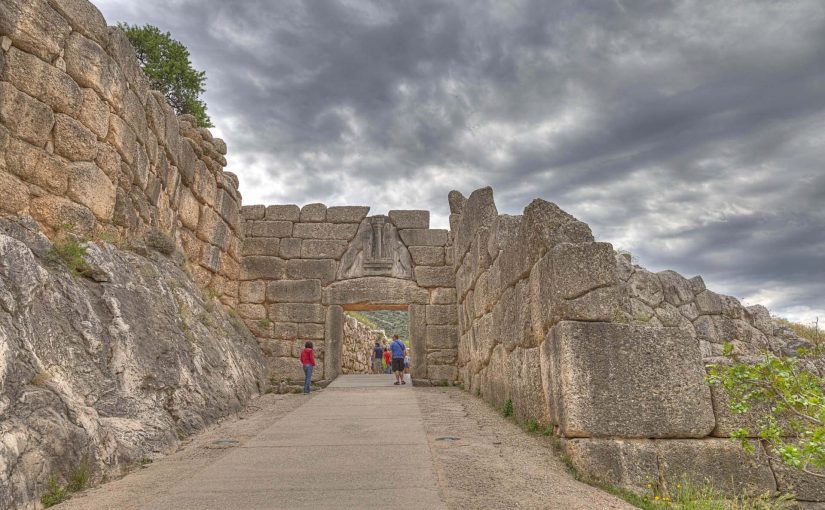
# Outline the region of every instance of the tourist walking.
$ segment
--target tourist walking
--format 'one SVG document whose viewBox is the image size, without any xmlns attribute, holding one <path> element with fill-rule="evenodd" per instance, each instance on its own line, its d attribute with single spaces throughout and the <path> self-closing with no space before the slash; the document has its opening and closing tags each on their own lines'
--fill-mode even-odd
<svg viewBox="0 0 825 510">
<path fill-rule="evenodd" d="M 383 351 L 384 373 L 389 374 L 391 373 L 391 354 L 389 350 L 384 343 Z"/>
<path fill-rule="evenodd" d="M 305 375 L 305 381 L 303 391 L 304 394 L 309 394 L 311 390 L 311 381 L 314 365 L 315 367 L 315 361 L 313 347 L 313 343 L 310 341 L 306 341 L 304 350 L 301 352 L 300 359 Z"/>
<path fill-rule="evenodd" d="M 382 366 L 383 356 L 384 350 L 381 345 L 380 342 L 376 341 L 371 356 L 371 362 L 372 372 L 375 374 L 382 374 Z"/>
<path fill-rule="evenodd" d="M 397 334 L 393 336 L 393 340 L 390 345 L 392 360 L 392 369 L 395 375 L 396 379 L 395 385 L 406 384 L 404 377 L 404 362 L 406 355 L 406 346 L 399 338 Z"/>
</svg>

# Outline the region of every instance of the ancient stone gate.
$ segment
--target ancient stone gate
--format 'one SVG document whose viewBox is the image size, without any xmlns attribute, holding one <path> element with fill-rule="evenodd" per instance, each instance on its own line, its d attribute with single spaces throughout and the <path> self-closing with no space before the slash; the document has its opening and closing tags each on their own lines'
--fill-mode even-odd
<svg viewBox="0 0 825 510">
<path fill-rule="evenodd" d="M 304 342 L 311 339 L 315 344 L 319 365 L 314 376 L 315 380 L 332 380 L 340 374 L 344 310 L 404 310 L 410 312 L 410 339 L 413 357 L 413 377 L 418 383 L 452 381 L 457 379 L 457 310 L 451 239 L 447 230 L 429 229 L 429 212 L 420 210 L 390 211 L 388 215 L 367 216 L 368 206 L 327 207 L 322 204 L 309 204 L 300 209 L 297 205 L 243 206 L 242 211 L 244 234 L 238 312 L 255 335 L 268 358 L 273 381 L 301 379 L 302 373 L 297 358 Z"/>
</svg>

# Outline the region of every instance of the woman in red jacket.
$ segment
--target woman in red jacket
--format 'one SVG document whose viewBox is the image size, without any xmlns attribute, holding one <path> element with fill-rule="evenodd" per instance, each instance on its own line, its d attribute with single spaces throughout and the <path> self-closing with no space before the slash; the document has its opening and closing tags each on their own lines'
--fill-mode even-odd
<svg viewBox="0 0 825 510">
<path fill-rule="evenodd" d="M 300 359 L 305 375 L 304 394 L 310 393 L 311 386 L 310 386 L 312 374 L 315 363 L 313 347 L 313 343 L 310 341 L 305 342 L 305 349 L 301 352 Z"/>
</svg>

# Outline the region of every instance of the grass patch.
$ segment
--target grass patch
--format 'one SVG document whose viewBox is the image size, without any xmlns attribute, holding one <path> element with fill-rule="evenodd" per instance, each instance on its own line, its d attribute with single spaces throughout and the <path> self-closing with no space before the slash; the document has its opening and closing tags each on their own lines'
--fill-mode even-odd
<svg viewBox="0 0 825 510">
<path fill-rule="evenodd" d="M 539 428 L 539 423 L 533 418 L 528 418 L 523 426 L 527 429 L 526 430 L 532 433 L 538 432 Z"/>
<path fill-rule="evenodd" d="M 263 319 L 259 321 L 258 322 L 258 326 L 261 328 L 265 329 L 269 327 L 272 323 L 269 319 Z"/>
<path fill-rule="evenodd" d="M 47 258 L 54 262 L 62 262 L 70 271 L 73 276 L 78 276 L 82 275 L 90 270 L 89 264 L 85 261 L 86 247 L 82 244 L 80 240 L 73 238 L 64 238 L 55 242 L 48 253 Z"/>
<path fill-rule="evenodd" d="M 41 496 L 40 500 L 44 508 L 52 507 L 69 499 L 73 493 L 78 492 L 88 487 L 90 479 L 90 467 L 88 461 L 84 461 L 69 474 L 67 483 L 64 487 L 57 482 L 57 477 L 53 476 L 48 480 L 46 492 Z"/>
<path fill-rule="evenodd" d="M 89 482 L 90 475 L 88 462 L 83 461 L 76 469 L 71 472 L 66 489 L 71 492 L 77 492 L 87 487 Z"/>
<path fill-rule="evenodd" d="M 504 417 L 509 417 L 513 416 L 513 405 L 512 400 L 509 399 L 502 405 L 501 412 Z"/>
</svg>

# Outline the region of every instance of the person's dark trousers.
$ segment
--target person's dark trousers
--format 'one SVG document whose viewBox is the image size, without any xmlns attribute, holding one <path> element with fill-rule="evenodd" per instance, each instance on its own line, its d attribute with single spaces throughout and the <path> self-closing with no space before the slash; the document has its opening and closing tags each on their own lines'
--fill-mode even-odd
<svg viewBox="0 0 825 510">
<path fill-rule="evenodd" d="M 303 367 L 305 374 L 304 394 L 310 393 L 311 388 L 310 386 L 313 369 L 313 365 L 304 365 Z"/>
</svg>

